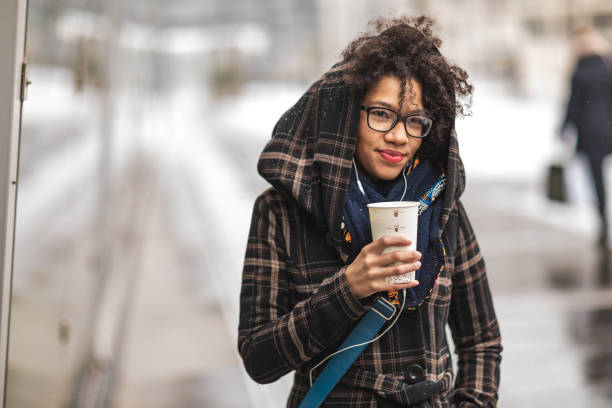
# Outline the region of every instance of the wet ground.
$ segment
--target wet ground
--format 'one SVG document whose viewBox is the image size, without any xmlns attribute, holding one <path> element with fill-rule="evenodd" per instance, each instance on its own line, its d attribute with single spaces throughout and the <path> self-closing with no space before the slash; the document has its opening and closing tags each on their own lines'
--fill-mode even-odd
<svg viewBox="0 0 612 408">
<path fill-rule="evenodd" d="M 517 195 L 517 190 L 511 186 L 472 183 L 467 190 L 464 200 L 479 238 L 488 268 L 489 279 L 502 332 L 504 349 L 501 373 L 500 406 L 507 407 L 535 406 L 542 407 L 609 407 L 612 403 L 612 367 L 609 363 L 612 356 L 612 301 L 610 258 L 609 249 L 601 251 L 595 246 L 595 234 L 581 233 L 542 222 L 535 217 L 519 216 L 495 202 L 507 195 Z M 559 220 L 572 216 L 572 208 L 552 208 Z M 496 194 L 496 199 L 486 200 L 489 194 Z M 531 193 L 527 190 L 522 192 L 523 196 Z"/>
</svg>

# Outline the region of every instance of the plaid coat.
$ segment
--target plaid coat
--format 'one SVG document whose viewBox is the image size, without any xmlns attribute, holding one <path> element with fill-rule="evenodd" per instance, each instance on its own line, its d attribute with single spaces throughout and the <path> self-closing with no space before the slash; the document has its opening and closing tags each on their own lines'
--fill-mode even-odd
<svg viewBox="0 0 612 408">
<path fill-rule="evenodd" d="M 309 389 L 308 371 L 337 348 L 363 314 L 369 309 L 367 301 L 359 300 L 350 291 L 345 274 L 347 254 L 343 248 L 340 227 L 355 147 L 361 97 L 347 91 L 338 72 L 330 71 L 314 84 L 278 122 L 259 160 L 258 171 L 274 186 L 261 194 L 255 202 L 245 258 L 241 291 L 238 348 L 247 372 L 257 382 L 270 383 L 295 369 L 294 384 L 287 403 L 288 407 L 296 407 Z M 453 130 L 450 140 L 446 171 L 448 182 L 444 195 L 444 209 L 441 216 L 442 238 L 445 248 L 444 266 L 427 301 L 415 312 L 403 312 L 395 326 L 385 336 L 368 346 L 327 398 L 323 406 L 376 407 L 378 398 L 394 401 L 404 406 L 461 407 L 496 407 L 501 355 L 501 339 L 487 280 L 485 265 L 475 236 L 465 211 L 458 198 L 464 187 L 464 171 L 459 157 L 456 137 Z M 445 328 L 449 322 L 458 357 L 459 371 L 454 379 Z M 314 372 L 314 378 L 322 371 L 321 367 Z"/>
</svg>

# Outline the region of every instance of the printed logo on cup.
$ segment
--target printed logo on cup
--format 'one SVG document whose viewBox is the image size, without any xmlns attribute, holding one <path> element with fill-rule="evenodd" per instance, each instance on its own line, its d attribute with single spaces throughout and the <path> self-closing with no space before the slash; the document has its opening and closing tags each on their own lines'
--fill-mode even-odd
<svg viewBox="0 0 612 408">
<path fill-rule="evenodd" d="M 399 210 L 395 209 L 394 212 L 394 217 L 395 217 L 397 218 L 399 214 Z M 396 231 L 397 233 L 397 228 Z"/>
</svg>

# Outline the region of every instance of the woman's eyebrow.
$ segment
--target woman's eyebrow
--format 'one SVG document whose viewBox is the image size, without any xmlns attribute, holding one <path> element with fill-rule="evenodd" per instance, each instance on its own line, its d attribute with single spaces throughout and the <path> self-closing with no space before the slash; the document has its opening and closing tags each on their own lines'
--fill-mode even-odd
<svg viewBox="0 0 612 408">
<path fill-rule="evenodd" d="M 381 101 L 374 101 L 370 104 L 378 105 L 397 111 L 397 109 L 389 103 Z M 417 110 L 412 110 L 408 111 L 407 115 L 414 114 L 428 114 L 426 113 L 428 112 L 423 109 L 415 109 Z"/>
<path fill-rule="evenodd" d="M 390 104 L 386 102 L 380 101 L 374 101 L 370 103 L 377 105 L 380 105 L 387 108 L 391 109 L 396 110 L 396 108 Z"/>
</svg>

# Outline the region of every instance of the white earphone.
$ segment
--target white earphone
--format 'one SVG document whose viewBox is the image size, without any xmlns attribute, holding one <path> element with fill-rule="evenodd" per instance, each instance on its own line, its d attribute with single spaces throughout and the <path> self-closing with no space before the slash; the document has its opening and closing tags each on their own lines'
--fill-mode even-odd
<svg viewBox="0 0 612 408">
<path fill-rule="evenodd" d="M 407 188 L 406 171 L 409 167 L 412 162 L 412 158 L 402 170 L 402 174 L 404 179 L 404 190 L 402 195 L 399 201 L 403 201 L 404 198 L 407 190 Z M 355 171 L 357 183 L 358 187 L 364 196 L 366 196 L 364 189 L 360 180 L 359 175 L 356 164 L 354 158 L 352 160 Z"/>
</svg>

